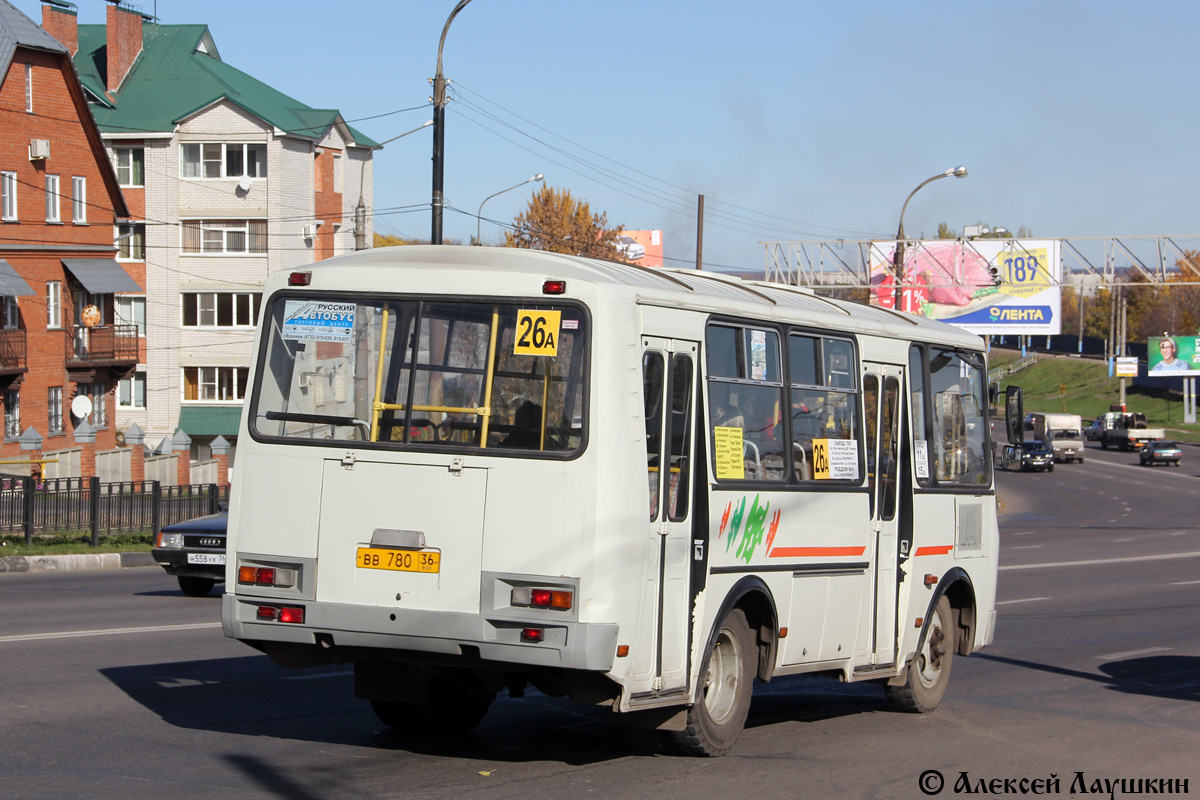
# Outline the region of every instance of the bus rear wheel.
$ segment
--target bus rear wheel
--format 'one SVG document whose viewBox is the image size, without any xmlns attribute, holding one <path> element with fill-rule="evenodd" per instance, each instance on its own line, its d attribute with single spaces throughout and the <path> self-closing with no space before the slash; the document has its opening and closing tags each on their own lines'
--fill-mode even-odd
<svg viewBox="0 0 1200 800">
<path fill-rule="evenodd" d="M 701 694 L 698 702 L 688 709 L 686 729 L 670 734 L 675 749 L 685 755 L 702 756 L 721 756 L 730 750 L 743 729 L 749 711 L 755 674 L 755 641 L 742 609 L 733 609 L 725 619 L 708 654 L 701 675 Z"/>
<path fill-rule="evenodd" d="M 402 733 L 460 734 L 471 730 L 480 723 L 488 711 L 495 695 L 476 682 L 468 685 L 461 682 L 435 678 L 428 687 L 428 701 L 423 703 L 407 703 L 377 700 L 370 701 L 373 711 L 381 722 Z"/>
<path fill-rule="evenodd" d="M 947 689 L 956 644 L 954 619 L 948 598 L 943 596 L 939 601 L 925 630 L 918 651 L 907 667 L 904 684 L 887 687 L 887 696 L 892 705 L 899 710 L 908 712 L 925 713 L 932 711 L 939 705 Z"/>
</svg>

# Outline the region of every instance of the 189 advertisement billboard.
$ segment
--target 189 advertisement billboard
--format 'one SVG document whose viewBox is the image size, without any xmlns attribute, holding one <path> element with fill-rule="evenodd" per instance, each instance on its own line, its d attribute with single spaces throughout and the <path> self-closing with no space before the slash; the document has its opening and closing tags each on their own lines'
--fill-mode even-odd
<svg viewBox="0 0 1200 800">
<path fill-rule="evenodd" d="M 1056 240 L 961 239 L 906 242 L 899 300 L 901 310 L 954 324 L 977 334 L 1051 335 L 1061 333 L 1061 271 L 1060 242 Z M 895 241 L 872 242 L 870 253 L 871 304 L 891 308 L 897 307 L 894 261 Z"/>
</svg>

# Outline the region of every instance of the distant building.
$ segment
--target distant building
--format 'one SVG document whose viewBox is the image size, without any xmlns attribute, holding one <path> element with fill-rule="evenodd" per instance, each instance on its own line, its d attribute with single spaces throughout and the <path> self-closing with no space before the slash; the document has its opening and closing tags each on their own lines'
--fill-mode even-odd
<svg viewBox="0 0 1200 800">
<path fill-rule="evenodd" d="M 662 230 L 640 230 L 632 231 L 626 230 L 619 235 L 618 248 L 627 259 L 636 264 L 643 266 L 660 268 L 664 266 L 662 234 Z M 629 242 L 620 242 L 620 236 L 632 240 Z"/>
<path fill-rule="evenodd" d="M 181 429 L 192 439 L 192 458 L 208 458 L 210 442 L 219 435 L 234 443 L 252 355 L 252 342 L 265 276 L 354 249 L 354 209 L 360 198 L 372 206 L 372 153 L 378 144 L 346 124 L 338 110 L 311 108 L 223 62 L 207 25 L 162 25 L 127 6 L 108 4 L 106 25 L 78 25 L 74 6 L 61 0 L 44 0 L 42 25 L 69 49 L 129 207 L 115 230 L 121 262 L 146 291 L 117 297 L 117 321 L 136 326 L 146 345 L 135 370 L 119 383 L 115 412 L 120 428 L 136 422 L 152 446 Z M 369 243 L 372 233 L 369 217 L 361 233 Z"/>
<path fill-rule="evenodd" d="M 74 448 L 73 428 L 85 419 L 95 431 L 95 448 L 113 448 L 116 439 L 115 394 L 117 382 L 132 373 L 142 357 L 136 327 L 124 324 L 120 306 L 125 293 L 143 293 L 143 273 L 132 274 L 116 261 L 113 226 L 129 216 L 114 169 L 89 112 L 88 103 L 67 49 L 6 0 L 0 0 L 0 181 L 0 392 L 3 396 L 4 432 L 0 460 L 13 461 L 31 457 L 17 440 L 40 441 L 40 452 Z M 30 474 L 30 464 L 0 467 L 7 474 Z M 71 415 L 73 399 L 86 396 L 75 408 L 91 407 L 85 418 Z"/>
</svg>

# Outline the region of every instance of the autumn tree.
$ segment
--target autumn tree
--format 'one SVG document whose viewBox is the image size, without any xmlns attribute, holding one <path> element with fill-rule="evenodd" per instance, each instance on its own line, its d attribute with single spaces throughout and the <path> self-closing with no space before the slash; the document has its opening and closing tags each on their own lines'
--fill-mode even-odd
<svg viewBox="0 0 1200 800">
<path fill-rule="evenodd" d="M 531 198 L 527 208 L 513 220 L 513 230 L 505 234 L 506 246 L 585 256 L 610 260 L 623 260 L 616 247 L 616 237 L 623 229 L 623 225 L 609 230 L 606 213 L 593 214 L 587 202 L 574 199 L 569 190 L 559 190 L 544 184 Z"/>
</svg>

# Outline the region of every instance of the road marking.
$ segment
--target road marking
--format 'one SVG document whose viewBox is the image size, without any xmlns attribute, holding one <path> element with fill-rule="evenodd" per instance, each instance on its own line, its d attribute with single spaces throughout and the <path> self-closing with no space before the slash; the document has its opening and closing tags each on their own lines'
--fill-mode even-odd
<svg viewBox="0 0 1200 800">
<path fill-rule="evenodd" d="M 1110 540 L 1114 543 L 1118 543 L 1125 542 L 1134 541 L 1134 537 L 1128 537 L 1130 538 L 1125 538 Z"/>
<path fill-rule="evenodd" d="M 1186 553 L 1168 554 L 1105 559 L 1086 560 L 1066 562 L 1051 562 L 1035 564 L 1008 565 L 999 567 L 1000 571 L 1064 567 L 1100 565 L 1145 561 L 1164 560 L 1200 557 L 1200 552 L 1188 552 Z"/>
<path fill-rule="evenodd" d="M 1030 545 L 1026 546 L 1014 546 L 1007 549 L 1013 550 L 1034 549 L 1038 549 L 1042 547 L 1041 545 Z"/>
<path fill-rule="evenodd" d="M 1018 536 L 1033 535 L 1039 532 L 1036 531 L 1024 531 L 1018 532 L 1011 534 L 1012 535 Z"/>
<path fill-rule="evenodd" d="M 1033 598 L 1029 598 L 1005 601 L 999 601 L 994 603 L 998 606 L 1003 605 L 1042 601 L 1048 600 L 1052 598 L 1044 597 L 1035 597 Z"/>
<path fill-rule="evenodd" d="M 1196 580 L 1194 581 L 1172 582 L 1168 585 L 1180 586 L 1200 584 L 1200 580 Z"/>
<path fill-rule="evenodd" d="M 1173 650 L 1173 648 L 1167 647 L 1152 647 L 1139 650 L 1129 651 L 1098 656 L 1094 657 L 1098 660 L 1121 660 L 1137 656 Z"/>
<path fill-rule="evenodd" d="M 117 628 L 94 630 L 86 630 L 20 635 L 0 636 L 0 643 L 54 639 L 129 634 L 150 633 L 217 628 L 222 627 L 220 622 L 141 627 L 135 628 Z"/>
</svg>

